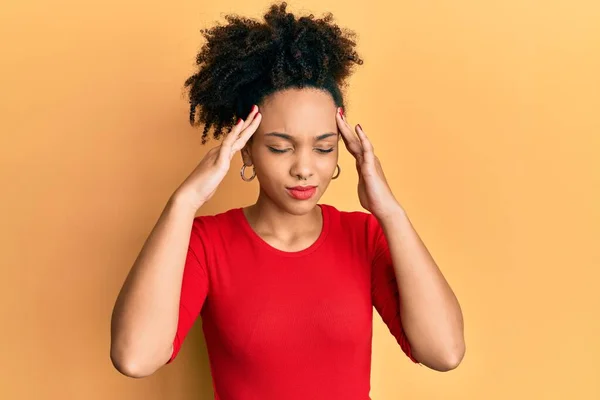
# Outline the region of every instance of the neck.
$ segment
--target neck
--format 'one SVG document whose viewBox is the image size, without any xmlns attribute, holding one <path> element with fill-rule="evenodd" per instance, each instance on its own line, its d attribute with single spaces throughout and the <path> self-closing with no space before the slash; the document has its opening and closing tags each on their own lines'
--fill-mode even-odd
<svg viewBox="0 0 600 400">
<path fill-rule="evenodd" d="M 306 213 L 302 214 L 293 214 L 283 209 L 276 204 L 261 190 L 256 203 L 246 208 L 245 213 L 248 221 L 257 232 L 268 234 L 284 239 L 300 236 L 313 232 L 316 230 L 320 231 L 322 224 L 322 216 L 320 207 L 316 206 Z"/>
</svg>

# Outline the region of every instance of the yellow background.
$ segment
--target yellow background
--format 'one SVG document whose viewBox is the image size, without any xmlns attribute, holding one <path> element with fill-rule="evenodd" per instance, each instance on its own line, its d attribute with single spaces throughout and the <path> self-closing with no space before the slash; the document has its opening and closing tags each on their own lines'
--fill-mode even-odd
<svg viewBox="0 0 600 400">
<path fill-rule="evenodd" d="M 358 32 L 358 51 L 365 61 L 350 80 L 347 113 L 352 124 L 360 122 L 374 144 L 395 193 L 459 297 L 466 320 L 467 354 L 459 369 L 441 374 L 409 363 L 376 313 L 371 394 L 373 399 L 600 399 L 598 268 L 600 264 L 600 4 L 596 1 L 317 1 L 292 2 L 290 10 L 317 14 L 332 10 L 339 24 Z M 0 399 L 211 399 L 212 389 L 200 323 L 196 324 L 176 362 L 143 381 L 125 378 L 112 368 L 109 357 L 109 325 L 112 306 L 124 278 L 171 193 L 215 142 L 200 146 L 200 132 L 189 126 L 182 81 L 192 72 L 195 55 L 202 41 L 199 31 L 231 11 L 259 18 L 270 3 L 249 1 L 39 1 L 26 0 L 2 5 L 0 16 L 1 70 L 0 123 L 2 228 L 0 232 L 2 347 Z M 210 214 L 253 202 L 258 186 L 240 181 L 238 156 L 218 193 L 200 212 Z M 349 153 L 341 154 L 342 177 L 333 183 L 322 201 L 347 210 L 360 208 L 355 191 L 356 173 Z"/>
</svg>

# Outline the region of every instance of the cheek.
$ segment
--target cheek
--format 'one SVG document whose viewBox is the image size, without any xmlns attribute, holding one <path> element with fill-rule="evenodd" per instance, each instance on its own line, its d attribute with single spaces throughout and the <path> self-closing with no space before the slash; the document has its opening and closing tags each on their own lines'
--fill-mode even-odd
<svg viewBox="0 0 600 400">
<path fill-rule="evenodd" d="M 338 157 L 335 149 L 333 152 L 326 155 L 318 155 L 316 163 L 317 169 L 325 173 L 329 173 L 336 165 L 338 161 Z"/>
<path fill-rule="evenodd" d="M 277 181 L 281 175 L 285 173 L 289 167 L 286 163 L 285 158 L 272 153 L 270 151 L 261 149 L 253 154 L 253 160 L 257 173 L 269 181 Z"/>
</svg>

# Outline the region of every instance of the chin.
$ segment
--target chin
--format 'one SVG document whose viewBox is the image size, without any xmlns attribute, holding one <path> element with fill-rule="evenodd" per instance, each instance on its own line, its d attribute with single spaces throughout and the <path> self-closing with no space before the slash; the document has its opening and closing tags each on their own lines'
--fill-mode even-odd
<svg viewBox="0 0 600 400">
<path fill-rule="evenodd" d="M 312 211 L 316 205 L 317 201 L 313 199 L 309 200 L 303 201 L 293 201 L 287 203 L 285 208 L 290 214 L 299 216 L 304 215 Z"/>
<path fill-rule="evenodd" d="M 304 215 L 312 211 L 319 201 L 320 197 L 315 196 L 309 199 L 305 200 L 297 200 L 288 196 L 286 198 L 280 199 L 279 206 L 291 214 L 299 216 Z"/>
</svg>

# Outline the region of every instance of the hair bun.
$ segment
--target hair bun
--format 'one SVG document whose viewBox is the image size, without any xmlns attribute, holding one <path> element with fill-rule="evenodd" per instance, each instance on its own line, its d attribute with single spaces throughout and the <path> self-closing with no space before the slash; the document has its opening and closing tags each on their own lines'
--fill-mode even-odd
<svg viewBox="0 0 600 400">
<path fill-rule="evenodd" d="M 225 15 L 227 24 L 201 30 L 206 40 L 196 58 L 197 72 L 186 80 L 185 85 L 189 90 L 190 112 L 190 121 L 192 125 L 204 123 L 202 143 L 206 143 L 209 130 L 214 127 L 213 138 L 218 139 L 222 134 L 223 129 L 232 127 L 239 116 L 244 119 L 253 104 L 258 104 L 266 96 L 276 91 L 291 87 L 303 87 L 310 86 L 322 88 L 330 92 L 338 106 L 343 106 L 343 97 L 341 92 L 345 79 L 351 74 L 353 65 L 363 63 L 354 49 L 356 33 L 339 27 L 333 21 L 333 15 L 329 12 L 322 18 L 317 18 L 312 14 L 297 18 L 287 10 L 287 2 L 271 5 L 262 22 L 232 14 Z"/>
</svg>

